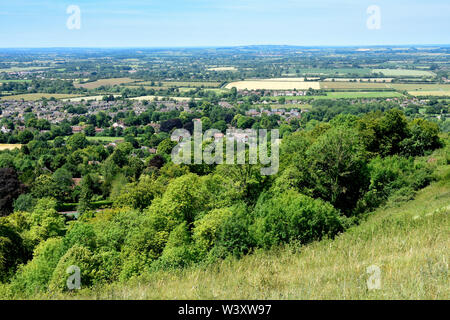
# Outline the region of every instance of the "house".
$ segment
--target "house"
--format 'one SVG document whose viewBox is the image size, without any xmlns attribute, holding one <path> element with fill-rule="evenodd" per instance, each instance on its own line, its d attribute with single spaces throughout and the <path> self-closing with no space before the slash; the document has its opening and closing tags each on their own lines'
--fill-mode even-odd
<svg viewBox="0 0 450 320">
<path fill-rule="evenodd" d="M 0 130 L 0 132 L 5 134 L 10 132 L 11 130 L 7 128 L 4 126 L 2 126 Z"/>
</svg>

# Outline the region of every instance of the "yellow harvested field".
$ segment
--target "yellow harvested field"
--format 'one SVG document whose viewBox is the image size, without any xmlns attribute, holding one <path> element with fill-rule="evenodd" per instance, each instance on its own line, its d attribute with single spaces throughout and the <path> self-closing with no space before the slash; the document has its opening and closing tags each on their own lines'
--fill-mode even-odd
<svg viewBox="0 0 450 320">
<path fill-rule="evenodd" d="M 409 94 L 415 96 L 450 96 L 450 91 L 408 91 Z"/>
<path fill-rule="evenodd" d="M 234 67 L 212 67 L 207 69 L 209 71 L 236 71 L 238 70 Z"/>
<path fill-rule="evenodd" d="M 133 82 L 137 81 L 135 79 L 127 78 L 112 78 L 110 79 L 103 79 L 92 82 L 84 83 L 85 84 L 74 83 L 75 88 L 76 87 L 82 87 L 88 89 L 94 89 L 98 88 L 102 86 L 111 86 L 124 84 Z"/>
<path fill-rule="evenodd" d="M 0 151 L 9 150 L 18 149 L 16 148 L 20 148 L 23 146 L 20 144 L 0 144 Z"/>
<path fill-rule="evenodd" d="M 248 80 L 233 82 L 228 84 L 225 88 L 230 89 L 234 87 L 239 90 L 246 90 L 244 89 L 253 90 L 292 90 L 296 89 L 301 90 L 306 90 L 310 88 L 315 89 L 320 89 L 320 83 L 318 82 L 303 81 L 303 78 L 299 79 L 300 78 L 278 78 L 276 79 L 254 80 Z"/>
</svg>

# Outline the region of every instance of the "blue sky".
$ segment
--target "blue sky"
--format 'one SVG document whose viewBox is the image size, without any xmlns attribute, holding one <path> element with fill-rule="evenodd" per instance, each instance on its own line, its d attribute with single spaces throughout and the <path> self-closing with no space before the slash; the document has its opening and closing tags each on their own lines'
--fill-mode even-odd
<svg viewBox="0 0 450 320">
<path fill-rule="evenodd" d="M 270 44 L 278 44 L 308 46 L 382 45 L 407 44 L 450 44 L 450 1 L 446 0 L 227 0 L 41 0 L 0 0 L 0 47 L 167 47 L 224 46 Z M 81 10 L 81 30 L 69 30 L 65 24 L 69 16 L 66 12 L 68 5 L 78 5 Z M 365 25 L 368 18 L 367 9 L 370 5 L 378 5 L 381 11 L 381 29 L 371 30 Z"/>
</svg>

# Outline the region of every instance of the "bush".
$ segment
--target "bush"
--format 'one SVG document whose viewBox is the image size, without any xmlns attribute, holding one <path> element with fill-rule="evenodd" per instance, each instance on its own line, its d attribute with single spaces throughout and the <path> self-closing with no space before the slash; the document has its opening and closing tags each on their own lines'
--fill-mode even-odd
<svg viewBox="0 0 450 320">
<path fill-rule="evenodd" d="M 78 267 L 80 270 L 81 287 L 88 287 L 92 285 L 96 277 L 97 263 L 93 254 L 89 249 L 80 245 L 75 245 L 65 253 L 58 263 L 53 273 L 50 281 L 49 288 L 51 291 L 58 292 L 68 290 L 67 281 L 70 275 L 67 271 L 69 267 L 74 266 Z"/>
<path fill-rule="evenodd" d="M 216 209 L 211 211 L 202 218 L 195 222 L 195 227 L 193 230 L 193 238 L 197 246 L 203 251 L 207 251 L 213 247 L 216 243 L 223 229 L 225 223 L 233 214 L 231 210 L 226 208 L 221 209 Z"/>
<path fill-rule="evenodd" d="M 0 282 L 3 282 L 9 279 L 14 273 L 18 264 L 26 261 L 28 257 L 28 251 L 24 245 L 21 237 L 12 227 L 7 225 L 0 221 Z"/>
<path fill-rule="evenodd" d="M 289 191 L 283 194 L 259 203 L 255 209 L 256 222 L 252 227 L 255 237 L 259 246 L 267 248 L 287 242 L 297 241 L 303 244 L 326 237 L 333 237 L 344 229 L 344 219 L 340 214 L 332 205 L 321 200 L 311 198 L 293 191 Z"/>
<path fill-rule="evenodd" d="M 67 248 L 71 248 L 75 245 L 81 245 L 93 251 L 96 247 L 96 235 L 93 226 L 82 222 L 78 222 L 73 224 L 66 234 L 64 238 L 64 243 Z"/>
<path fill-rule="evenodd" d="M 37 292 L 47 290 L 48 288 L 48 284 L 59 261 L 66 251 L 66 247 L 63 242 L 62 238 L 51 238 L 39 244 L 35 250 L 33 260 L 22 266 L 18 271 L 16 275 L 11 282 L 11 288 L 14 293 L 24 293 L 29 296 L 30 296 Z"/>
<path fill-rule="evenodd" d="M 229 254 L 238 257 L 248 253 L 255 246 L 255 242 L 249 230 L 251 221 L 246 209 L 245 205 L 237 205 L 231 209 L 234 213 L 224 221 L 218 238 L 214 250 L 217 254 L 217 257 L 222 258 Z"/>
<path fill-rule="evenodd" d="M 37 201 L 33 198 L 31 194 L 21 194 L 14 202 L 14 211 L 32 212 L 35 206 Z"/>
</svg>

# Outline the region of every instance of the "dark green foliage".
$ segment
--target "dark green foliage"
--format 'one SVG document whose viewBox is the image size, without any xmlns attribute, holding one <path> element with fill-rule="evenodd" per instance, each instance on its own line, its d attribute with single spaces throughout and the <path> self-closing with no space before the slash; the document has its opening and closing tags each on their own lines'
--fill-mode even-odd
<svg viewBox="0 0 450 320">
<path fill-rule="evenodd" d="M 14 273 L 18 264 L 26 262 L 29 257 L 28 251 L 24 244 L 21 236 L 10 226 L 9 226 L 0 220 L 0 282 L 3 282 L 9 279 Z"/>
<path fill-rule="evenodd" d="M 303 244 L 326 237 L 333 237 L 344 230 L 344 219 L 336 209 L 328 203 L 321 200 L 311 198 L 293 191 L 289 191 L 285 193 L 268 199 L 262 198 L 255 210 L 255 223 L 252 227 L 258 245 L 266 248 L 288 242 L 297 241 Z"/>
<path fill-rule="evenodd" d="M 23 191 L 24 187 L 18 178 L 15 170 L 10 168 L 0 168 L 0 216 L 4 216 L 10 214 L 13 208 L 13 204 L 15 200 Z"/>
</svg>

